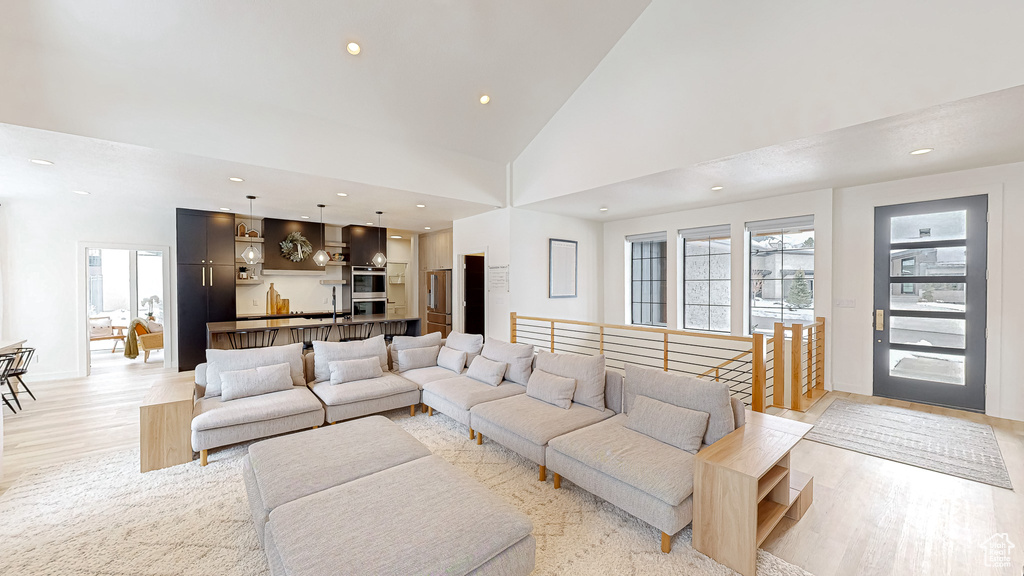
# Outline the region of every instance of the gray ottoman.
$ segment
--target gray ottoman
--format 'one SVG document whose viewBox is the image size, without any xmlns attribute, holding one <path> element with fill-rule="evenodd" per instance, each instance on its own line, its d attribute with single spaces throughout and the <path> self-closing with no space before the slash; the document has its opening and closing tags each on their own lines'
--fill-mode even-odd
<svg viewBox="0 0 1024 576">
<path fill-rule="evenodd" d="M 273 576 L 396 575 L 443 574 L 447 576 L 526 575 L 534 569 L 536 544 L 530 519 L 437 455 L 412 461 L 293 501 L 275 508 L 266 527 L 266 552 Z"/>
<path fill-rule="evenodd" d="M 429 455 L 430 451 L 421 443 L 384 416 L 372 416 L 353 421 L 263 441 L 251 445 L 243 462 L 243 475 L 251 510 L 260 542 L 264 542 L 264 528 L 271 511 L 287 502 Z"/>
</svg>

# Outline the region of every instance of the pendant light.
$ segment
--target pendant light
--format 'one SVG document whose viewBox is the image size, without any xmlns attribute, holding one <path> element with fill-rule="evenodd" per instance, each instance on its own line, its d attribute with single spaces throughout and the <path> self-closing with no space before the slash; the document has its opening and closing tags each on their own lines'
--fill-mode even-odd
<svg viewBox="0 0 1024 576">
<path fill-rule="evenodd" d="M 387 264 L 387 259 L 382 250 L 381 245 L 381 236 L 380 232 L 382 211 L 376 211 L 378 218 L 378 229 L 377 233 L 378 237 L 378 252 L 373 256 L 372 261 L 376 267 L 383 267 Z"/>
<path fill-rule="evenodd" d="M 258 248 L 255 247 L 252 240 L 252 236 L 250 236 L 249 246 L 243 251 L 242 256 L 243 260 L 248 264 L 253 265 L 257 264 L 261 260 L 262 256 Z M 247 198 L 250 202 L 250 230 L 254 230 L 253 225 L 253 200 L 257 197 L 252 195 L 248 195 Z"/>
<path fill-rule="evenodd" d="M 321 238 L 322 244 L 321 249 L 317 251 L 313 258 L 313 260 L 318 266 L 323 267 L 329 262 L 331 258 L 325 249 L 325 232 L 323 220 L 323 212 L 324 204 L 319 204 L 317 205 L 320 209 Z"/>
</svg>

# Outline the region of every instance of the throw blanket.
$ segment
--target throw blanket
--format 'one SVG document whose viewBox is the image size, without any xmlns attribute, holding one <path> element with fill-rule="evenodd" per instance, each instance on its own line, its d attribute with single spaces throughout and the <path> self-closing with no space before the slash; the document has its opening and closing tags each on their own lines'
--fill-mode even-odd
<svg viewBox="0 0 1024 576">
<path fill-rule="evenodd" d="M 141 324 L 143 331 L 148 333 L 147 325 L 147 320 L 142 318 L 136 318 L 131 321 L 127 330 L 127 336 L 124 348 L 124 356 L 130 359 L 136 359 L 138 355 L 138 343 L 136 331 L 136 326 Z"/>
</svg>

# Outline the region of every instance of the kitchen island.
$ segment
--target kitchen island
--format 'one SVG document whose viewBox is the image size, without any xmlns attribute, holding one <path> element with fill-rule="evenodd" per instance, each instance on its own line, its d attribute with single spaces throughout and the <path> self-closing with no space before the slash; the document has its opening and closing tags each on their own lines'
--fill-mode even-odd
<svg viewBox="0 0 1024 576">
<path fill-rule="evenodd" d="M 392 322 L 406 322 L 405 335 L 415 336 L 420 335 L 420 319 L 406 315 L 382 314 L 363 316 L 349 319 L 315 318 L 311 319 L 294 317 L 270 319 L 229 321 L 225 322 L 213 322 L 207 324 L 207 348 L 226 348 L 230 347 L 226 336 L 231 333 L 254 332 L 279 329 L 275 344 L 291 344 L 291 328 L 316 328 L 325 326 L 344 325 L 375 324 L 370 335 L 381 334 L 381 324 Z M 331 339 L 337 341 L 337 331 L 333 331 Z"/>
</svg>

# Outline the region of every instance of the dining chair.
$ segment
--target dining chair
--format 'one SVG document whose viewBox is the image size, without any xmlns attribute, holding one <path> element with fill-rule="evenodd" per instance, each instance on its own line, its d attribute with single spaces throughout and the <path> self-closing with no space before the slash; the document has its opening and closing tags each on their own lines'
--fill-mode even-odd
<svg viewBox="0 0 1024 576">
<path fill-rule="evenodd" d="M 313 346 L 312 341 L 328 341 L 333 329 L 333 325 L 326 325 L 324 326 L 291 328 L 292 343 L 303 342 L 303 350 L 310 350 Z"/>
<path fill-rule="evenodd" d="M 0 397 L 2 397 L 5 405 L 12 410 L 15 414 L 17 411 L 10 402 L 10 398 L 13 398 L 19 409 L 22 409 L 20 403 L 9 380 L 8 376 L 15 362 L 15 354 L 4 354 L 0 356 L 0 386 L 6 383 L 10 389 L 9 393 L 0 392 Z"/>
<path fill-rule="evenodd" d="M 21 347 L 16 349 L 13 354 L 15 359 L 7 378 L 16 378 L 23 389 L 29 393 L 32 399 L 37 400 L 33 393 L 22 378 L 27 372 L 31 363 L 35 350 L 34 348 Z"/>
<path fill-rule="evenodd" d="M 407 321 L 386 321 L 384 322 L 380 322 L 381 333 L 384 334 L 384 338 L 387 343 L 392 343 L 394 336 L 401 335 L 405 335 L 407 331 Z"/>
<path fill-rule="evenodd" d="M 364 340 L 368 338 L 373 328 L 373 323 L 364 323 L 360 324 L 338 324 L 340 341 L 347 342 L 347 341 Z"/>
<path fill-rule="evenodd" d="M 276 327 L 271 329 L 252 330 L 233 332 L 228 332 L 228 338 L 232 349 L 245 349 L 267 347 L 273 346 L 279 331 Z"/>
</svg>

